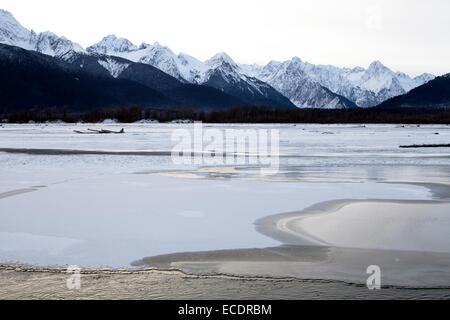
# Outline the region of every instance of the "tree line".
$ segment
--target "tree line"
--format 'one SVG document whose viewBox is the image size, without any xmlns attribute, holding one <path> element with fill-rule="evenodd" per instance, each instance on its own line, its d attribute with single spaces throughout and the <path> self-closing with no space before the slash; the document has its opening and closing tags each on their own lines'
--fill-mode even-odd
<svg viewBox="0 0 450 320">
<path fill-rule="evenodd" d="M 81 113 L 70 113 L 67 107 L 34 108 L 1 114 L 0 119 L 6 119 L 11 123 L 41 122 L 61 120 L 65 122 L 72 123 L 81 121 L 91 123 L 100 122 L 106 119 L 115 119 L 120 122 L 127 123 L 132 123 L 143 119 L 154 120 L 161 122 L 167 122 L 180 119 L 186 119 L 211 123 L 320 123 L 324 124 L 333 123 L 394 123 L 417 124 L 450 124 L 450 111 L 444 110 L 408 109 L 379 109 L 375 108 L 365 109 L 360 108 L 356 109 L 284 109 L 268 107 L 235 107 L 222 110 L 206 111 L 200 111 L 193 108 L 165 109 L 164 110 L 144 108 L 138 105 L 127 107 L 122 107 L 111 109 L 97 109 Z"/>
</svg>

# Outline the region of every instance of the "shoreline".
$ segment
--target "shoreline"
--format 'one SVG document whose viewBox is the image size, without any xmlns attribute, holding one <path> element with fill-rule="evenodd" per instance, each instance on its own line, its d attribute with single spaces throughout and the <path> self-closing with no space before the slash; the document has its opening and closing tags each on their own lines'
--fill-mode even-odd
<svg viewBox="0 0 450 320">
<path fill-rule="evenodd" d="M 333 246 L 333 245 L 315 236 L 300 226 L 298 222 L 309 217 L 316 217 L 320 215 L 329 215 L 337 212 L 349 205 L 356 204 L 401 204 L 406 205 L 410 204 L 421 205 L 449 205 L 450 202 L 441 200 L 397 200 L 375 199 L 364 200 L 356 199 L 340 199 L 317 203 L 311 206 L 299 211 L 278 214 L 265 217 L 258 219 L 255 223 L 255 227 L 257 231 L 269 237 L 289 245 L 305 245 L 328 246 Z M 371 248 L 374 249 L 387 249 L 385 248 Z M 446 197 L 442 199 L 448 199 Z"/>
<path fill-rule="evenodd" d="M 448 300 L 450 296 L 450 255 L 440 255 L 435 253 L 368 250 L 355 250 L 339 248 L 309 247 L 298 247 L 292 246 L 260 249 L 222 250 L 224 261 L 220 261 L 216 258 L 211 259 L 212 254 L 220 256 L 221 252 L 207 252 L 187 253 L 193 261 L 169 262 L 166 266 L 130 268 L 81 268 L 80 273 L 82 286 L 81 290 L 67 290 L 66 285 L 67 279 L 71 276 L 66 267 L 40 267 L 21 264 L 0 264 L 0 279 L 3 285 L 0 289 L 0 299 L 140 299 L 144 298 L 155 299 L 234 299 L 265 298 L 302 299 L 355 297 L 358 292 L 358 299 L 413 298 L 419 291 L 422 298 L 430 297 Z M 380 264 L 382 271 L 382 290 L 368 290 L 366 286 L 366 267 L 375 261 Z M 249 256 L 260 259 L 262 250 L 269 254 L 274 253 L 281 261 L 247 261 Z M 228 259 L 232 254 L 240 256 L 242 260 L 236 259 Z M 222 289 L 237 290 L 233 295 Z M 434 261 L 434 267 L 426 264 L 429 260 Z M 271 274 L 275 267 L 279 275 Z M 168 258 L 176 260 L 177 253 Z M 163 261 L 167 256 L 156 257 Z M 437 267 L 448 269 L 436 271 Z"/>
<path fill-rule="evenodd" d="M 122 271 L 98 270 L 81 270 L 80 286 L 79 290 L 71 290 L 67 288 L 67 282 L 70 276 L 64 269 L 25 268 L 25 266 L 9 265 L 9 270 L 0 267 L 0 300 L 20 300 L 25 299 L 56 300 L 98 300 L 148 299 L 155 300 L 186 300 L 237 300 L 266 300 L 277 299 L 288 300 L 319 299 L 356 299 L 360 300 L 413 299 L 450 299 L 450 288 L 443 287 L 425 288 L 413 288 L 382 285 L 382 290 L 370 290 L 364 285 L 328 280 L 312 279 L 248 277 L 243 276 L 239 277 L 224 275 L 191 275 L 175 270 L 166 271 L 145 269 L 132 271 L 126 270 Z"/>
<path fill-rule="evenodd" d="M 273 282 L 301 282 L 336 283 L 360 287 L 366 287 L 365 282 L 355 282 L 349 279 L 338 279 L 322 277 L 314 277 L 280 276 L 256 274 L 235 274 L 223 272 L 204 272 L 198 273 L 193 269 L 181 267 L 184 263 L 188 267 L 187 261 L 182 261 L 175 263 L 166 261 L 163 266 L 152 267 L 146 266 L 142 263 L 139 267 L 133 268 L 122 268 L 94 267 L 80 268 L 80 275 L 152 275 L 179 276 L 194 279 L 212 279 L 216 278 L 230 280 L 256 281 L 261 280 Z M 0 274 L 7 272 L 11 273 L 28 274 L 63 275 L 69 277 L 72 273 L 67 271 L 70 266 L 36 266 L 28 264 L 16 263 L 0 263 Z M 405 284 L 390 284 L 383 283 L 383 288 L 409 289 L 413 290 L 422 289 L 426 290 L 441 289 L 450 289 L 450 282 L 443 285 L 438 284 L 430 286 L 413 286 Z M 257 249 L 236 249 L 186 253 L 182 254 L 204 255 L 205 258 L 212 253 L 215 254 L 223 252 L 230 253 L 236 251 L 241 251 L 245 254 L 262 250 L 275 251 L 286 247 L 280 246 L 280 247 Z M 311 253 L 316 254 L 316 248 L 312 247 L 296 247 L 292 246 L 291 250 L 301 249 Z M 339 251 L 346 248 L 341 248 L 321 247 L 330 252 Z M 166 260 L 166 254 L 154 258 L 163 258 L 160 260 Z M 167 256 L 178 256 L 180 254 L 176 253 Z M 425 252 L 415 252 L 419 254 L 428 254 Z M 327 257 L 326 260 L 334 260 L 334 258 Z M 394 251 L 392 252 L 401 253 L 401 251 Z M 235 258 L 234 263 L 239 261 Z M 146 258 L 139 261 L 146 261 Z M 173 263 L 173 267 L 168 265 Z"/>
</svg>

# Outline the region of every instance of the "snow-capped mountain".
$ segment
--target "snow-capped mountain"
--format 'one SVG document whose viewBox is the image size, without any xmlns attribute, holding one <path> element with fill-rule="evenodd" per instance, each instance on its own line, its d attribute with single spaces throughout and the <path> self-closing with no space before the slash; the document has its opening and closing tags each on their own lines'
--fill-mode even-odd
<svg viewBox="0 0 450 320">
<path fill-rule="evenodd" d="M 101 40 L 101 41 L 87 48 L 86 51 L 90 53 L 104 54 L 112 56 L 116 56 L 124 58 L 134 62 L 148 64 L 158 68 L 159 69 L 180 80 L 185 81 L 189 78 L 188 82 L 192 82 L 195 75 L 189 76 L 190 71 L 196 63 L 195 59 L 184 54 L 176 55 L 167 47 L 162 46 L 156 42 L 152 45 L 143 43 L 138 47 L 133 44 L 128 40 L 123 38 L 118 38 L 114 35 L 109 35 Z M 202 65 L 201 64 L 198 60 L 198 65 Z"/>
<path fill-rule="evenodd" d="M 271 61 L 266 66 L 252 65 L 240 65 L 235 62 L 225 53 L 220 53 L 208 60 L 202 61 L 183 53 L 175 54 L 171 49 L 156 42 L 152 44 L 143 43 L 138 46 L 126 39 L 110 35 L 85 50 L 79 45 L 67 39 L 48 32 L 38 34 L 21 26 L 9 12 L 0 9 L 0 43 L 11 45 L 57 57 L 67 62 L 82 61 L 75 53 L 96 57 L 95 62 L 116 79 L 129 67 L 132 62 L 150 65 L 185 83 L 204 85 L 218 89 L 248 104 L 269 105 L 273 103 L 289 106 L 295 105 L 301 108 L 337 108 L 368 107 L 375 106 L 390 98 L 401 95 L 435 78 L 432 74 L 425 74 L 412 78 L 401 72 L 394 72 L 377 60 L 366 69 L 360 67 L 352 68 L 341 68 L 329 65 L 315 65 L 296 58 L 283 62 Z"/>
<path fill-rule="evenodd" d="M 293 101 L 299 107 L 321 107 L 324 101 L 319 98 L 324 96 L 322 91 L 323 87 L 335 94 L 346 98 L 361 107 L 369 107 L 374 106 L 392 97 L 403 94 L 435 78 L 432 74 L 425 74 L 412 78 L 401 72 L 394 72 L 378 61 L 374 61 L 367 69 L 359 67 L 351 69 L 325 65 L 315 65 L 294 57 L 293 59 L 283 62 L 270 61 L 266 66 L 248 65 L 241 65 L 241 69 L 246 73 L 270 84 Z M 306 83 L 310 89 L 302 88 Z M 314 87 L 313 83 L 319 84 Z"/>
<path fill-rule="evenodd" d="M 37 51 L 41 53 L 53 56 L 58 56 L 62 55 L 71 50 L 78 52 L 82 52 L 85 50 L 81 46 L 69 40 L 64 37 L 60 37 L 50 32 L 43 32 L 37 35 L 35 47 L 33 50 Z"/>
<path fill-rule="evenodd" d="M 171 108 L 175 109 L 188 107 L 197 110 L 218 110 L 243 105 L 242 101 L 217 89 L 205 86 L 184 83 L 156 68 L 146 64 L 136 63 L 118 57 L 71 52 L 63 58 L 55 57 L 9 45 L 0 44 L 0 110 L 11 110 L 26 109 L 32 106 L 41 107 L 66 106 L 72 111 L 87 111 L 97 108 L 111 108 L 120 106 L 127 107 L 138 103 L 142 108 L 164 109 Z M 114 66 L 129 64 L 116 78 L 102 64 L 113 66 L 112 70 L 117 70 Z"/>
<path fill-rule="evenodd" d="M 238 66 L 227 54 L 222 52 L 214 56 L 203 64 L 206 72 L 200 73 L 197 79 L 198 83 L 220 89 L 229 94 L 239 97 L 246 102 L 251 103 L 271 105 L 271 104 L 288 106 L 294 106 L 291 102 L 268 84 L 253 77 L 243 74 Z"/>
<path fill-rule="evenodd" d="M 114 35 L 109 35 L 104 37 L 100 42 L 86 49 L 87 52 L 93 52 L 108 55 L 133 51 L 139 49 L 128 40 L 123 38 L 118 38 Z"/>
<path fill-rule="evenodd" d="M 287 97 L 299 108 L 315 108 L 344 109 L 357 107 L 355 104 L 344 97 L 334 93 L 324 86 L 309 77 L 304 70 L 304 63 L 298 58 L 294 58 L 283 63 L 272 61 L 264 67 L 259 68 L 255 65 L 246 66 L 242 64 L 241 69 L 246 73 L 250 74 L 270 84 L 276 89 Z"/>
<path fill-rule="evenodd" d="M 266 83 L 253 77 L 243 74 L 238 64 L 233 61 L 226 53 L 220 53 L 214 56 L 209 60 L 202 62 L 195 58 L 183 53 L 177 55 L 167 47 L 163 46 L 156 42 L 152 45 L 144 43 L 137 47 L 128 40 L 111 35 L 102 39 L 99 43 L 89 46 L 86 51 L 91 54 L 106 54 L 127 59 L 134 62 L 148 64 L 159 69 L 183 82 L 204 85 L 219 89 L 226 93 L 236 97 L 245 103 L 261 105 L 268 105 L 275 104 L 293 108 L 293 104 L 285 97 L 276 90 Z"/>
<path fill-rule="evenodd" d="M 12 14 L 7 11 L 0 9 L 0 43 L 15 46 L 53 56 L 59 56 L 71 50 L 81 52 L 85 50 L 79 45 L 63 37 L 60 37 L 50 32 L 44 32 L 37 34 L 32 30 L 29 30 L 25 28 L 14 18 Z"/>
<path fill-rule="evenodd" d="M 374 62 L 366 69 L 360 67 L 352 68 L 341 68 L 325 65 L 316 65 L 303 61 L 296 57 L 288 61 L 283 62 L 271 61 L 266 66 L 250 65 L 240 65 L 236 63 L 225 53 L 220 53 L 208 60 L 203 62 L 193 57 L 183 53 L 177 55 L 167 47 L 163 46 L 158 43 L 152 45 L 144 43 L 138 47 L 126 39 L 108 36 L 96 44 L 88 48 L 88 52 L 104 53 L 125 58 L 137 62 L 149 64 L 169 74 L 182 81 L 199 84 L 204 84 L 226 90 L 231 90 L 228 86 L 232 84 L 241 86 L 241 92 L 252 94 L 261 90 L 267 84 L 291 100 L 299 108 L 351 108 L 356 106 L 365 107 L 374 106 L 392 97 L 403 94 L 435 77 L 429 74 L 424 74 L 413 79 L 401 72 L 394 72 L 378 61 Z"/>
<path fill-rule="evenodd" d="M 36 34 L 28 30 L 19 24 L 12 14 L 7 11 L 0 9 L 0 43 L 22 47 L 23 48 L 29 50 L 33 47 L 33 43 L 35 43 Z"/>
</svg>

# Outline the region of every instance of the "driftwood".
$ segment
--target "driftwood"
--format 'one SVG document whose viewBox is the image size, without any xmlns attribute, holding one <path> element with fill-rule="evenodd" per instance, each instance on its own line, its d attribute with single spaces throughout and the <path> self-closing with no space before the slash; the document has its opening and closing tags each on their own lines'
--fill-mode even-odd
<svg viewBox="0 0 450 320">
<path fill-rule="evenodd" d="M 88 132 L 84 132 L 76 130 L 74 130 L 75 133 L 82 134 L 120 134 L 125 133 L 123 128 L 119 131 L 103 130 L 105 129 L 97 130 L 87 128 Z"/>
<path fill-rule="evenodd" d="M 400 148 L 435 148 L 450 147 L 450 144 L 424 144 L 422 145 L 408 145 L 400 146 Z"/>
</svg>

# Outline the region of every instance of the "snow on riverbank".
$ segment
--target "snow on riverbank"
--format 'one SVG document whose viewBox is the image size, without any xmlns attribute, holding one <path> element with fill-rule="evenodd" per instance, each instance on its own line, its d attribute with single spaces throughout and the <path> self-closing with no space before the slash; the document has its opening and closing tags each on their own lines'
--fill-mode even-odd
<svg viewBox="0 0 450 320">
<path fill-rule="evenodd" d="M 450 203 L 444 202 L 370 201 L 338 201 L 332 205 L 323 204 L 322 212 L 312 211 L 308 215 L 308 209 L 299 214 L 280 218 L 276 223 L 278 229 L 291 235 L 324 245 L 338 247 L 395 250 L 405 250 L 450 253 Z"/>
</svg>

